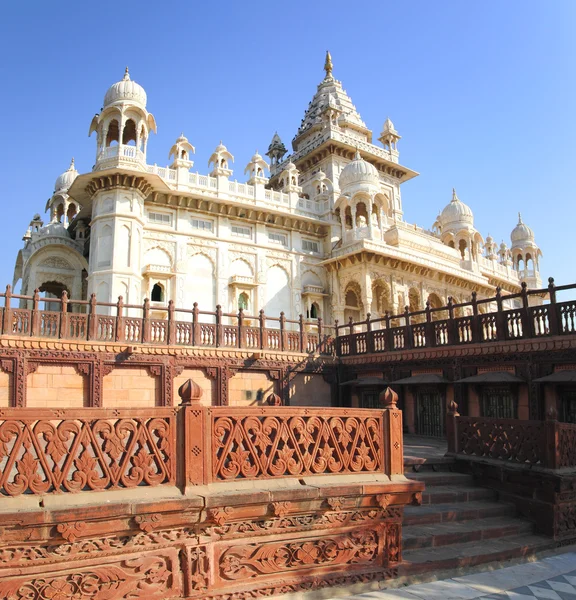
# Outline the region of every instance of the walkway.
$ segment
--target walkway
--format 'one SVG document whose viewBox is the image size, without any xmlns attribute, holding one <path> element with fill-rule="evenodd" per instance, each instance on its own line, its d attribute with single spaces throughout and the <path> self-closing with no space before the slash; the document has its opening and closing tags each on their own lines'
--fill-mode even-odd
<svg viewBox="0 0 576 600">
<path fill-rule="evenodd" d="M 452 462 L 452 459 L 445 459 L 444 456 L 447 450 L 447 443 L 445 438 L 437 438 L 420 436 L 412 434 L 404 434 L 404 463 L 406 467 L 406 472 L 409 472 L 409 467 L 416 465 L 422 465 L 427 462 L 437 464 L 445 462 Z"/>
<path fill-rule="evenodd" d="M 340 596 L 339 600 L 505 600 L 527 600 L 536 598 L 551 600 L 576 600 L 576 552 L 567 553 L 533 562 L 451 579 L 407 586 L 403 588 L 369 592 L 350 596 Z"/>
</svg>

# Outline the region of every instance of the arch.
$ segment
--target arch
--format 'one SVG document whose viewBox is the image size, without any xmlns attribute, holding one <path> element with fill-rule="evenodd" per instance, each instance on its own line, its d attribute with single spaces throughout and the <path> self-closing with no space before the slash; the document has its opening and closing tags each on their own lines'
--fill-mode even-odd
<svg viewBox="0 0 576 600">
<path fill-rule="evenodd" d="M 197 302 L 200 309 L 208 311 L 214 311 L 216 304 L 216 289 L 215 266 L 211 259 L 204 253 L 199 252 L 189 257 L 187 265 L 188 267 L 188 276 L 186 280 L 186 296 L 190 304 Z"/>
<path fill-rule="evenodd" d="M 118 119 L 114 118 L 109 121 L 107 128 L 105 144 L 107 148 L 108 147 L 119 144 L 120 134 L 119 124 Z"/>
<path fill-rule="evenodd" d="M 100 234 L 97 239 L 97 264 L 99 267 L 110 266 L 112 257 L 113 237 L 113 231 L 111 226 L 105 223 L 102 227 Z"/>
<path fill-rule="evenodd" d="M 373 317 L 383 316 L 387 310 L 390 314 L 393 310 L 392 303 L 392 299 L 390 287 L 388 283 L 382 279 L 379 278 L 372 283 L 372 303 L 370 311 Z"/>
<path fill-rule="evenodd" d="M 240 258 L 236 258 L 230 265 L 230 272 L 229 270 L 231 276 L 238 276 L 253 277 L 254 273 L 253 268 L 247 260 Z"/>
<path fill-rule="evenodd" d="M 78 209 L 76 204 L 72 202 L 71 202 L 68 207 L 67 214 L 66 212 L 66 217 L 69 222 L 73 220 L 76 216 L 78 212 Z"/>
<path fill-rule="evenodd" d="M 151 264 L 166 267 L 172 267 L 172 258 L 168 252 L 163 248 L 159 246 L 153 246 L 146 251 L 144 258 L 143 264 L 146 265 Z"/>
<path fill-rule="evenodd" d="M 307 310 L 307 318 L 310 319 L 318 319 L 321 315 L 320 308 L 317 302 L 313 302 Z"/>
<path fill-rule="evenodd" d="M 277 318 L 283 311 L 288 318 L 291 313 L 291 306 L 290 279 L 289 275 L 285 269 L 278 265 L 273 265 L 268 268 L 265 290 L 265 304 L 264 309 L 266 314 Z M 270 326 L 277 326 L 271 323 Z"/>
<path fill-rule="evenodd" d="M 464 260 L 466 259 L 466 251 L 468 248 L 468 244 L 467 240 L 461 238 L 458 242 L 458 249 L 461 255 L 463 261 Z"/>
<path fill-rule="evenodd" d="M 383 193 L 379 193 L 374 196 L 374 204 L 383 210 L 386 217 L 392 217 L 392 211 L 389 196 Z"/>
<path fill-rule="evenodd" d="M 414 287 L 411 287 L 408 292 L 408 306 L 410 312 L 414 312 L 422 310 L 421 299 L 420 293 L 418 289 Z"/>
<path fill-rule="evenodd" d="M 446 304 L 442 298 L 437 293 L 433 292 L 428 295 L 427 301 L 432 309 L 436 309 L 444 307 Z M 444 320 L 447 316 L 446 311 L 439 311 L 437 312 L 433 312 L 431 315 L 432 320 Z"/>
<path fill-rule="evenodd" d="M 362 302 L 361 287 L 357 282 L 352 281 L 347 284 L 343 295 L 344 301 L 344 317 L 345 323 L 348 323 L 351 317 L 354 322 L 359 321 L 364 311 Z"/>
<path fill-rule="evenodd" d="M 115 249 L 115 255 L 121 259 L 123 267 L 131 267 L 131 231 L 128 225 L 121 225 L 119 233 L 119 237 L 117 246 Z"/>
<path fill-rule="evenodd" d="M 96 292 L 97 302 L 110 302 L 109 286 L 107 282 L 103 281 L 98 284 Z"/>
<path fill-rule="evenodd" d="M 137 136 L 136 131 L 137 131 L 135 122 L 131 117 L 125 122 L 122 134 L 122 143 L 125 145 L 136 145 L 136 140 Z"/>
<path fill-rule="evenodd" d="M 302 286 L 312 286 L 325 287 L 319 275 L 314 271 L 307 269 L 302 275 Z"/>
<path fill-rule="evenodd" d="M 62 219 L 64 215 L 64 203 L 59 203 L 55 208 L 55 214 L 56 220 L 58 223 L 62 223 Z"/>
<path fill-rule="evenodd" d="M 248 311 L 249 309 L 249 296 L 247 292 L 241 292 L 238 296 L 238 300 L 237 304 L 238 306 L 238 310 Z"/>
<path fill-rule="evenodd" d="M 164 302 L 165 296 L 165 290 L 163 284 L 157 281 L 152 287 L 151 292 L 151 302 Z"/>
</svg>

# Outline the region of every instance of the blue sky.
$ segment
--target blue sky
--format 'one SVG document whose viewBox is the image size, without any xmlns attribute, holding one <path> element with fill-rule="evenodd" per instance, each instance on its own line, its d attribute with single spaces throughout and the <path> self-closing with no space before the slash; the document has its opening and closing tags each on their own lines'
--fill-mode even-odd
<svg viewBox="0 0 576 600">
<path fill-rule="evenodd" d="M 574 239 L 576 141 L 576 1 L 486 0 L 405 0 L 401 2 L 215 2 L 48 2 L 5 2 L 0 12 L 0 115 L 0 174 L 4 183 L 3 218 L 0 233 L 0 286 L 11 282 L 15 257 L 31 216 L 43 210 L 57 177 L 75 156 L 79 171 L 89 171 L 95 159 L 95 138 L 86 137 L 92 116 L 100 110 L 106 89 L 121 78 L 125 65 L 148 93 L 148 110 L 155 115 L 159 130 L 148 145 L 148 163 L 168 164 L 168 150 L 182 130 L 196 148 L 194 170 L 207 173 L 207 159 L 221 138 L 236 158 L 234 177 L 244 181 L 243 170 L 254 150 L 265 151 L 276 129 L 288 147 L 321 78 L 326 48 L 331 50 L 335 71 L 376 139 L 388 115 L 402 135 L 400 161 L 421 175 L 403 186 L 405 220 L 430 228 L 439 210 L 450 200 L 452 186 L 475 213 L 475 225 L 483 235 L 508 241 L 520 210 L 545 255 L 540 268 L 544 281 L 552 274 L 558 285 L 576 280 L 569 243 Z"/>
</svg>

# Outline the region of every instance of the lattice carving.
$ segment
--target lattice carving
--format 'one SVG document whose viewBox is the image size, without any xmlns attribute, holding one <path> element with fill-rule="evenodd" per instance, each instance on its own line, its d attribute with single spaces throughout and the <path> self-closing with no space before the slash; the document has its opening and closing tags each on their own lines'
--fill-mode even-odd
<svg viewBox="0 0 576 600">
<path fill-rule="evenodd" d="M 383 470 L 382 422 L 380 416 L 359 416 L 340 417 L 330 416 L 328 411 L 317 411 L 313 414 L 300 415 L 298 410 L 290 413 L 278 416 L 270 416 L 255 414 L 248 416 L 223 416 L 213 418 L 213 475 L 215 479 L 226 480 L 238 478 L 259 478 L 330 473 L 363 472 L 375 472 Z"/>
<path fill-rule="evenodd" d="M 13 418 L 0 420 L 0 495 L 17 496 L 24 493 L 78 492 L 86 490 L 98 490 L 135 487 L 142 484 L 152 486 L 173 482 L 175 478 L 174 434 L 175 418 L 173 414 L 151 417 L 122 417 L 122 411 L 111 411 L 114 417 L 103 418 L 98 412 L 82 411 L 82 418 L 65 418 L 58 414 L 55 419 L 21 420 Z"/>
<path fill-rule="evenodd" d="M 542 459 L 543 433 L 541 422 L 465 417 L 459 417 L 457 423 L 458 430 L 457 449 L 458 453 L 522 463 L 538 464 Z"/>
</svg>

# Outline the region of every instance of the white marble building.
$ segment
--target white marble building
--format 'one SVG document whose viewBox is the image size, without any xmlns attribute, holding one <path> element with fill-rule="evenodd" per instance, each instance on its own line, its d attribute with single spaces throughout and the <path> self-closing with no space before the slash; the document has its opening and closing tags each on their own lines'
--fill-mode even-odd
<svg viewBox="0 0 576 600">
<path fill-rule="evenodd" d="M 401 137 L 387 118 L 377 144 L 339 81 L 333 77 L 331 57 L 327 54 L 324 77 L 308 107 L 292 144 L 294 152 L 290 156 L 276 133 L 267 152 L 268 162 L 256 152 L 244 170 L 245 180 L 232 179 L 234 157 L 221 142 L 210 156 L 208 173 L 192 172 L 194 148 L 182 134 L 169 151 L 170 167 L 146 164 L 146 153 L 151 133 L 156 131 L 156 121 L 147 109 L 147 94 L 127 73 L 105 93 L 103 110 L 93 118 L 90 128 L 96 139 L 96 162 L 91 172 L 77 173 L 74 164 L 56 180 L 55 190 L 45 209 L 51 214 L 46 226 L 37 214 L 31 222 L 15 264 L 14 285 L 22 279 L 21 294 L 32 294 L 35 288 L 49 296 L 67 290 L 72 299 L 85 299 L 93 292 L 101 302 L 114 302 L 122 295 L 125 303 L 140 304 L 147 296 L 159 312 L 171 298 L 177 307 L 190 308 L 197 301 L 201 310 L 212 311 L 218 303 L 224 312 L 236 313 L 241 306 L 248 315 L 256 315 L 261 308 L 271 317 L 283 311 L 288 318 L 321 316 L 327 322 L 403 311 L 406 304 L 413 310 L 422 309 L 428 299 L 433 307 L 445 304 L 449 295 L 463 302 L 476 290 L 479 298 L 492 296 L 497 285 L 510 292 L 518 292 L 524 279 L 530 287 L 541 287 L 538 263 L 540 254 L 532 230 L 520 221 L 511 234 L 512 247 L 497 246 L 489 236 L 485 240 L 475 228 L 472 211 L 455 193 L 430 230 L 403 221 L 401 184 L 418 174 L 399 163 L 398 143 Z"/>
</svg>

